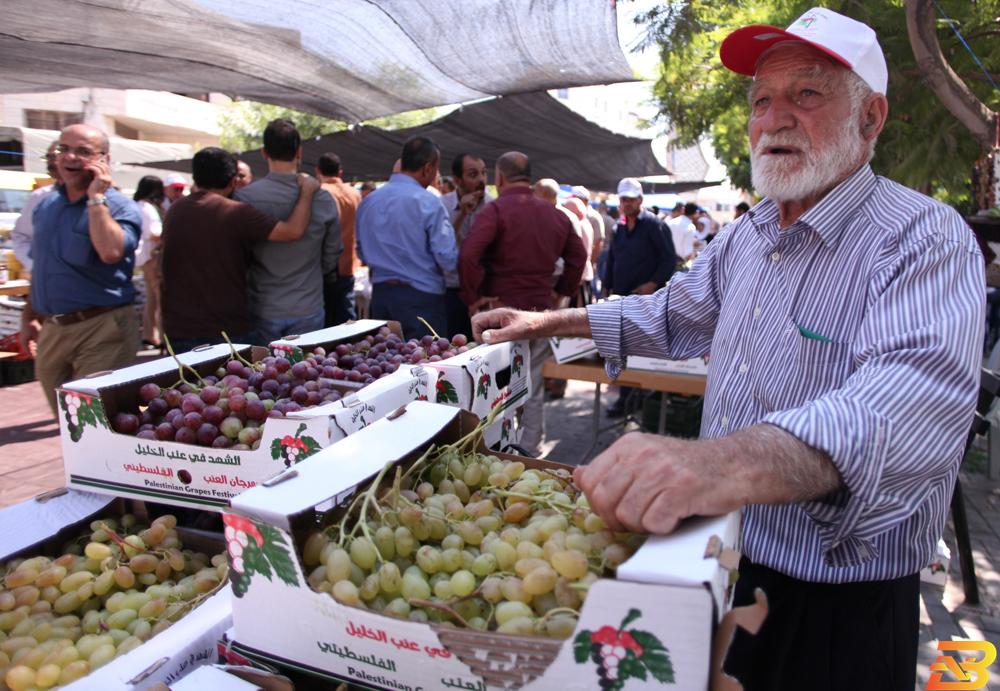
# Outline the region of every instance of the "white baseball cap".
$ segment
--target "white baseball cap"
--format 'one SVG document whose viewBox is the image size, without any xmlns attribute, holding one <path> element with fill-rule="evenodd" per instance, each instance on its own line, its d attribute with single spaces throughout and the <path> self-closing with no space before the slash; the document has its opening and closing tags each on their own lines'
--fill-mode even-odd
<svg viewBox="0 0 1000 691">
<path fill-rule="evenodd" d="M 173 173 L 165 176 L 163 182 L 165 187 L 176 186 L 185 187 L 188 185 L 184 179 L 180 174 Z"/>
<path fill-rule="evenodd" d="M 617 193 L 619 197 L 634 198 L 638 198 L 643 196 L 641 184 L 637 178 L 624 178 L 619 183 L 617 189 Z"/>
<path fill-rule="evenodd" d="M 802 42 L 814 47 L 850 69 L 863 79 L 875 93 L 886 94 L 888 74 L 885 58 L 873 29 L 867 25 L 825 8 L 814 8 L 807 11 L 790 25 L 787 30 L 767 25 L 751 25 L 738 29 L 727 36 L 720 48 L 720 57 L 724 65 L 732 71 L 749 76 L 754 75 L 758 59 L 769 48 L 778 43 L 788 41 Z"/>
<path fill-rule="evenodd" d="M 571 191 L 572 195 L 581 199 L 589 203 L 590 198 L 590 194 L 589 190 L 585 187 L 581 186 L 572 186 Z"/>
</svg>

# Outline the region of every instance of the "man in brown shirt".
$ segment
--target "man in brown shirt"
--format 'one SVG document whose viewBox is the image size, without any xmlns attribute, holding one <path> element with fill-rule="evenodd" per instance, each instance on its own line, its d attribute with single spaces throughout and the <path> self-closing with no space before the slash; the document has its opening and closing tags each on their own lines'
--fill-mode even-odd
<svg viewBox="0 0 1000 691">
<path fill-rule="evenodd" d="M 356 212 L 361 200 L 360 193 L 342 180 L 343 171 L 340 158 L 334 153 L 325 153 L 319 158 L 316 168 L 316 173 L 323 189 L 330 193 L 337 205 L 339 211 L 343 252 L 339 260 L 337 275 L 332 280 L 328 277 L 324 290 L 326 317 L 325 326 L 333 326 L 356 318 L 354 295 L 354 272 L 361 266 L 356 254 L 355 231 L 355 222 Z"/>
<path fill-rule="evenodd" d="M 299 176 L 300 195 L 287 221 L 279 221 L 249 205 L 229 198 L 236 183 L 236 158 L 231 154 L 215 146 L 198 151 L 192 160 L 193 175 L 197 191 L 175 202 L 165 216 L 162 238 L 162 316 L 164 331 L 178 353 L 204 343 L 218 343 L 222 341 L 221 331 L 225 330 L 234 343 L 248 343 L 252 324 L 246 302 L 247 269 L 253 243 L 266 241 L 294 241 L 303 237 L 309 220 L 312 199 L 319 187 L 317 180 L 305 175 Z"/>
</svg>

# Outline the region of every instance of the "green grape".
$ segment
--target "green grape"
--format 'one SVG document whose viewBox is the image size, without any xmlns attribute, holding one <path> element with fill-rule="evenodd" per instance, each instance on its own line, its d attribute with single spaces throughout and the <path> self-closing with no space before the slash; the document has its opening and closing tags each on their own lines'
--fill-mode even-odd
<svg viewBox="0 0 1000 691">
<path fill-rule="evenodd" d="M 347 580 L 341 580 L 333 585 L 332 594 L 335 599 L 342 604 L 352 606 L 357 606 L 360 602 L 360 597 L 359 590 L 354 584 Z"/>
<path fill-rule="evenodd" d="M 40 588 L 57 585 L 66 577 L 67 573 L 66 567 L 54 564 L 40 572 L 33 583 Z M 3 609 L 1 605 L 0 609 Z"/>
<path fill-rule="evenodd" d="M 443 561 L 441 553 L 435 548 L 428 545 L 424 545 L 417 550 L 416 557 L 417 564 L 426 574 L 433 574 L 439 571 L 443 568 Z"/>
<path fill-rule="evenodd" d="M 627 548 L 623 545 L 617 543 L 613 543 L 606 546 L 603 551 L 603 558 L 605 566 L 610 569 L 615 569 L 630 556 Z"/>
<path fill-rule="evenodd" d="M 580 595 L 577 590 L 571 586 L 571 582 L 563 576 L 557 579 L 553 592 L 559 607 L 577 609 L 581 603 Z"/>
<path fill-rule="evenodd" d="M 503 521 L 508 524 L 519 524 L 531 514 L 531 507 L 529 503 L 512 498 L 511 501 L 516 502 L 509 504 L 503 513 Z"/>
<path fill-rule="evenodd" d="M 407 619 L 411 611 L 411 607 L 407 601 L 400 597 L 398 597 L 390 601 L 383 610 L 383 614 L 401 619 Z"/>
<path fill-rule="evenodd" d="M 462 551 L 452 548 L 441 551 L 442 569 L 448 573 L 452 573 L 458 570 L 462 565 Z"/>
<path fill-rule="evenodd" d="M 484 476 L 483 468 L 481 464 L 477 463 L 472 463 L 464 469 L 463 479 L 464 483 L 470 487 L 478 487 L 480 484 Z"/>
<path fill-rule="evenodd" d="M 571 637 L 576 630 L 577 622 L 576 618 L 567 614 L 558 614 L 549 618 L 545 623 L 545 632 L 550 637 L 558 639 L 567 639 Z"/>
<path fill-rule="evenodd" d="M 350 564 L 350 574 L 348 580 L 356 586 L 354 587 L 360 588 L 366 576 L 366 574 L 360 567 L 353 563 Z"/>
<path fill-rule="evenodd" d="M 584 521 L 583 529 L 589 533 L 595 533 L 604 530 L 606 526 L 603 520 L 597 514 L 589 513 Z"/>
<path fill-rule="evenodd" d="M 108 631 L 108 635 L 112 638 L 113 644 L 117 647 L 119 644 L 130 636 L 129 632 L 127 630 L 115 628 L 113 628 Z"/>
<path fill-rule="evenodd" d="M 131 569 L 127 566 L 123 565 L 116 568 L 114 572 L 114 579 L 116 584 L 121 588 L 129 589 L 135 584 L 135 575 Z"/>
<path fill-rule="evenodd" d="M 495 576 L 490 576 L 483 581 L 480 587 L 480 591 L 484 599 L 489 602 L 494 604 L 498 602 L 502 599 L 503 595 L 501 588 L 502 579 Z"/>
<path fill-rule="evenodd" d="M 470 499 L 471 493 L 469 488 L 464 481 L 460 479 L 456 479 L 454 482 L 454 487 L 453 492 L 463 503 L 467 503 Z"/>
<path fill-rule="evenodd" d="M 91 670 L 89 663 L 83 659 L 70 662 L 62 668 L 59 678 L 59 685 L 67 685 L 89 674 Z"/>
<path fill-rule="evenodd" d="M 130 535 L 124 538 L 124 542 L 127 543 L 124 547 L 125 555 L 131 559 L 133 557 L 146 551 L 146 546 L 142 539 L 137 535 Z"/>
<path fill-rule="evenodd" d="M 143 644 L 143 640 L 133 635 L 128 637 L 117 646 L 117 655 L 123 655 L 137 648 Z"/>
<path fill-rule="evenodd" d="M 116 651 L 115 646 L 109 643 L 99 646 L 88 658 L 88 662 L 92 670 L 100 667 L 109 662 L 115 657 Z"/>
<path fill-rule="evenodd" d="M 144 619 L 150 619 L 159 617 L 164 611 L 167 605 L 167 600 L 160 598 L 152 599 L 140 607 L 137 614 L 140 617 Z"/>
<path fill-rule="evenodd" d="M 403 577 L 401 589 L 401 594 L 407 601 L 415 599 L 426 599 L 430 597 L 431 592 L 429 584 L 423 579 L 417 576 L 408 574 Z"/>
<path fill-rule="evenodd" d="M 516 553 L 519 559 L 533 558 L 540 559 L 544 557 L 544 552 L 542 548 L 533 542 L 529 541 L 521 541 L 516 547 Z M 522 534 L 528 530 L 531 528 L 522 529 Z"/>
<path fill-rule="evenodd" d="M 145 641 L 151 636 L 152 625 L 148 620 L 137 619 L 129 624 L 127 630 L 135 637 Z"/>
<path fill-rule="evenodd" d="M 487 479 L 487 485 L 500 488 L 505 488 L 510 484 L 511 480 L 510 476 L 504 472 L 492 472 Z"/>
<path fill-rule="evenodd" d="M 501 602 L 496 608 L 495 616 L 497 623 L 501 626 L 506 623 L 517 618 L 531 618 L 534 614 L 530 607 L 525 603 L 517 601 L 509 601 L 507 602 Z"/>
<path fill-rule="evenodd" d="M 500 517 L 492 515 L 488 515 L 486 516 L 481 516 L 475 520 L 475 525 L 482 531 L 487 533 L 498 530 L 502 525 L 502 521 Z"/>
<path fill-rule="evenodd" d="M 77 590 L 84 584 L 94 579 L 94 575 L 88 571 L 79 571 L 65 577 L 60 583 L 60 590 L 64 593 L 69 593 Z"/>
<path fill-rule="evenodd" d="M 481 543 L 484 536 L 484 531 L 474 523 L 467 521 L 463 521 L 456 526 L 456 532 L 460 535 L 467 545 L 477 546 Z"/>
<path fill-rule="evenodd" d="M 459 597 L 464 597 L 471 594 L 475 590 L 476 584 L 476 579 L 472 572 L 463 569 L 455 572 L 451 577 L 451 585 L 455 595 Z"/>
<path fill-rule="evenodd" d="M 84 549 L 84 553 L 89 559 L 102 560 L 112 556 L 112 551 L 110 546 L 101 542 L 89 542 Z"/>
<path fill-rule="evenodd" d="M 384 560 L 392 560 L 395 556 L 395 535 L 393 529 L 388 526 L 381 526 L 376 530 L 374 538 L 375 544 L 381 556 Z"/>
<path fill-rule="evenodd" d="M 504 599 L 514 602 L 528 603 L 532 597 L 526 593 L 521 579 L 513 576 L 509 576 L 504 578 L 501 584 L 501 591 Z"/>
<path fill-rule="evenodd" d="M 129 609 L 137 611 L 153 598 L 146 592 L 141 592 L 135 591 L 126 593 L 121 602 L 121 609 Z"/>
<path fill-rule="evenodd" d="M 53 605 L 53 610 L 58 613 L 63 614 L 70 612 L 80 606 L 81 602 L 78 594 L 74 591 L 73 592 L 65 593 L 57 599 Z"/>
<path fill-rule="evenodd" d="M 129 560 L 129 566 L 134 574 L 139 575 L 151 573 L 157 568 L 159 561 L 156 555 L 145 553 L 136 555 Z"/>
<path fill-rule="evenodd" d="M 433 584 L 433 590 L 434 596 L 442 600 L 449 600 L 455 595 L 451 580 L 442 579 Z"/>
<path fill-rule="evenodd" d="M 488 553 L 478 555 L 474 560 L 471 569 L 472 573 L 480 577 L 486 576 L 494 572 L 497 568 L 498 560 L 493 554 Z"/>
<path fill-rule="evenodd" d="M 551 557 L 550 561 L 553 568 L 562 576 L 572 579 L 578 579 L 583 577 L 588 571 L 589 567 L 586 555 L 576 550 L 565 550 L 554 553 Z"/>
<path fill-rule="evenodd" d="M 36 686 L 36 671 L 25 665 L 17 665 L 7 670 L 4 680 L 5 684 L 13 691 L 25 691 Z"/>
<path fill-rule="evenodd" d="M 360 598 L 367 602 L 372 600 L 378 595 L 380 588 L 380 580 L 378 574 L 369 574 L 364 580 L 361 586 L 358 590 Z"/>
<path fill-rule="evenodd" d="M 378 577 L 381 591 L 387 594 L 393 594 L 398 593 L 402 585 L 402 576 L 397 565 L 391 562 L 386 562 L 379 568 Z"/>
<path fill-rule="evenodd" d="M 355 539 L 351 542 L 350 549 L 350 556 L 352 561 L 360 568 L 366 570 L 370 570 L 374 565 L 377 557 L 376 548 L 368 538 L 364 537 L 360 537 Z"/>
<path fill-rule="evenodd" d="M 340 548 L 336 548 L 330 554 L 325 562 L 326 568 L 326 578 L 329 582 L 334 583 L 348 579 L 350 575 L 351 565 L 351 557 L 346 551 Z"/>
<path fill-rule="evenodd" d="M 537 567 L 523 577 L 523 586 L 524 590 L 528 595 L 535 596 L 550 592 L 555 586 L 558 576 L 556 572 L 546 564 Z"/>
</svg>

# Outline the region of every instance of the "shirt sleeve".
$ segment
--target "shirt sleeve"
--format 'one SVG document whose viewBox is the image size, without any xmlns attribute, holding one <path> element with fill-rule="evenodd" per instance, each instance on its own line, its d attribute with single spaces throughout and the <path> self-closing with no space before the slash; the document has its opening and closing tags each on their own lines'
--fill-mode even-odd
<svg viewBox="0 0 1000 691">
<path fill-rule="evenodd" d="M 572 296 L 579 288 L 587 259 L 587 251 L 584 240 L 570 227 L 566 232 L 566 237 L 561 255 L 564 261 L 564 269 L 555 287 L 556 292 L 565 296 Z M 569 218 L 565 218 L 565 222 L 569 222 Z"/>
<path fill-rule="evenodd" d="M 30 253 L 33 233 L 33 216 L 35 208 L 44 194 L 31 194 L 16 221 L 12 233 L 13 248 L 16 258 L 23 266 L 26 271 L 31 271 L 33 265 Z"/>
<path fill-rule="evenodd" d="M 725 243 L 717 242 L 709 245 L 690 271 L 671 280 L 670 284 L 651 295 L 635 295 L 587 306 L 593 339 L 606 363 L 606 371 L 614 379 L 626 365 L 627 355 L 635 355 L 666 359 L 681 359 L 703 355 L 708 352 L 721 308 L 718 269 Z"/>
<path fill-rule="evenodd" d="M 324 226 L 325 231 L 322 248 L 321 263 L 321 269 L 324 276 L 332 276 L 337 273 L 340 257 L 344 250 L 341 228 L 340 215 L 334 199 L 327 191 L 321 190 L 314 199 L 312 212 L 318 214 L 325 219 Z"/>
<path fill-rule="evenodd" d="M 457 270 L 459 252 L 455 237 L 455 232 L 443 205 L 435 197 L 430 210 L 429 224 L 427 231 L 430 249 L 437 265 L 442 272 L 453 272 Z"/>
<path fill-rule="evenodd" d="M 138 245 L 141 237 L 142 221 L 142 215 L 137 203 L 126 197 L 122 197 L 121 201 L 111 211 L 112 218 L 122 229 L 124 233 L 124 247 L 126 254 L 134 252 Z"/>
<path fill-rule="evenodd" d="M 236 202 L 238 207 L 238 216 L 237 223 L 231 225 L 240 235 L 241 239 L 247 244 L 255 244 L 266 240 L 279 222 L 276 218 L 262 212 L 245 202 Z"/>
<path fill-rule="evenodd" d="M 472 305 L 479 299 L 485 276 L 485 270 L 481 263 L 483 255 L 496 239 L 498 227 L 498 213 L 496 204 L 491 203 L 484 206 L 476 216 L 467 237 L 463 240 L 460 250 L 459 272 L 460 282 L 460 296 L 467 305 Z"/>
<path fill-rule="evenodd" d="M 827 453 L 843 478 L 843 489 L 833 496 L 801 505 L 818 527 L 826 561 L 833 566 L 855 565 L 878 556 L 872 538 L 911 518 L 915 511 L 933 502 L 945 514 L 977 397 L 985 310 L 983 261 L 973 243 L 930 237 L 901 252 L 877 274 L 870 291 L 873 302 L 848 353 L 856 367 L 843 386 L 794 409 L 775 412 L 762 421 L 785 430 L 813 448 Z"/>
</svg>

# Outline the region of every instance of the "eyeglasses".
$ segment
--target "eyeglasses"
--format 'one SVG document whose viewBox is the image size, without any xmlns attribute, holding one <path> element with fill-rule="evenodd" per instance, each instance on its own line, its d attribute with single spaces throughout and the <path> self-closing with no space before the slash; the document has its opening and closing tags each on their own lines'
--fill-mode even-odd
<svg viewBox="0 0 1000 691">
<path fill-rule="evenodd" d="M 63 144 L 58 144 L 55 148 L 56 155 L 66 155 L 70 153 L 82 159 L 91 159 L 97 156 L 107 153 L 103 151 L 96 151 L 96 152 L 88 147 L 73 147 Z"/>
</svg>

